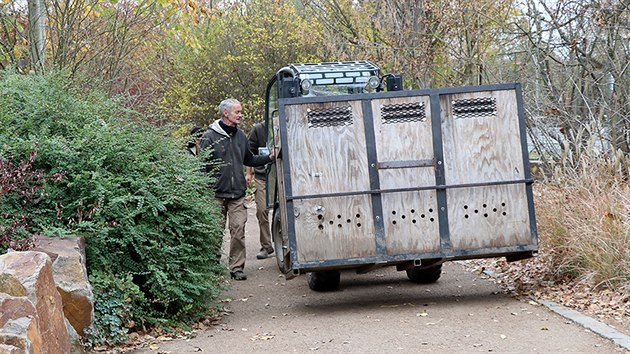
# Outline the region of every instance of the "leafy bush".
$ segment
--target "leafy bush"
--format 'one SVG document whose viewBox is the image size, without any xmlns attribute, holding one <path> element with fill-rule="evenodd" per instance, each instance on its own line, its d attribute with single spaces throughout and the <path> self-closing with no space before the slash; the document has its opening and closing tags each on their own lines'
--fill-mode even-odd
<svg viewBox="0 0 630 354">
<path fill-rule="evenodd" d="M 185 321 L 208 312 L 215 296 L 221 289 L 220 282 L 223 270 L 219 262 L 221 236 L 223 230 L 220 212 L 213 199 L 209 177 L 198 173 L 199 161 L 184 153 L 177 142 L 164 131 L 137 123 L 132 112 L 123 111 L 116 103 L 97 93 L 82 94 L 73 89 L 64 75 L 59 73 L 46 76 L 20 76 L 4 72 L 0 81 L 0 159 L 27 160 L 33 151 L 39 151 L 32 163 L 33 169 L 55 177 L 42 180 L 43 196 L 27 208 L 32 220 L 25 229 L 28 233 L 55 236 L 83 235 L 87 242 L 87 268 L 97 296 L 97 315 L 116 316 L 122 312 L 133 317 L 120 322 L 148 325 L 170 321 Z M 124 284 L 130 280 L 138 287 L 138 293 L 129 293 L 136 305 L 130 314 L 122 305 L 116 310 L 104 310 L 103 303 L 117 304 L 119 284 Z M 112 330 L 110 320 L 104 336 L 119 334 Z M 7 214 L 6 203 L 0 203 L 0 214 Z"/>
<path fill-rule="evenodd" d="M 20 162 L 17 166 L 10 160 L 0 159 L 0 249 L 10 249 L 18 251 L 23 251 L 32 248 L 32 238 L 27 230 L 30 220 L 28 210 L 36 203 L 40 196 L 39 192 L 42 186 L 44 176 L 41 171 L 35 171 L 31 168 L 36 155 L 34 151 L 27 159 Z"/>
</svg>

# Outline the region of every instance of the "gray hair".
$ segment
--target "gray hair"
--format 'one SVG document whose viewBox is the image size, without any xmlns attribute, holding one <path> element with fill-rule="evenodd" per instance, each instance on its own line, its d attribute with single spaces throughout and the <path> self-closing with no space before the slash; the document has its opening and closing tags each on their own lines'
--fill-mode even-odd
<svg viewBox="0 0 630 354">
<path fill-rule="evenodd" d="M 222 118 L 224 115 L 225 110 L 229 111 L 235 104 L 239 104 L 241 103 L 237 100 L 233 98 L 229 98 L 224 100 L 219 104 L 219 116 Z"/>
</svg>

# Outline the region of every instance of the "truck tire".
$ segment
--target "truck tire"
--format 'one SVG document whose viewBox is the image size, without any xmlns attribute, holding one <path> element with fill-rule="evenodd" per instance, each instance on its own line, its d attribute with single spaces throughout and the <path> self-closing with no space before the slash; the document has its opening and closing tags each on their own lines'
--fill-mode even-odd
<svg viewBox="0 0 630 354">
<path fill-rule="evenodd" d="M 312 272 L 308 274 L 308 285 L 311 290 L 323 292 L 324 291 L 332 291 L 338 289 L 340 284 L 340 271 L 324 271 L 322 272 Z"/>
<path fill-rule="evenodd" d="M 409 280 L 414 283 L 425 284 L 434 283 L 440 278 L 442 269 L 442 264 L 426 267 L 416 267 L 406 270 Z"/>
<path fill-rule="evenodd" d="M 288 242 L 282 232 L 282 227 L 279 207 L 275 207 L 273 212 L 272 223 L 272 238 L 274 246 L 276 257 L 277 264 L 280 271 L 284 274 L 288 273 L 290 269 L 289 266 L 290 260 L 288 246 Z"/>
</svg>

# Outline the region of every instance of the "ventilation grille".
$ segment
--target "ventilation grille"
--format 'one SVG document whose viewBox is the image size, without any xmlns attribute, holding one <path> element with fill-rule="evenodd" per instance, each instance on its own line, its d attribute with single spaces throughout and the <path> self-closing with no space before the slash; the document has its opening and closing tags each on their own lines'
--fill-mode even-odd
<svg viewBox="0 0 630 354">
<path fill-rule="evenodd" d="M 307 109 L 307 116 L 309 127 L 317 128 L 318 127 L 343 126 L 352 124 L 352 110 L 351 106 L 347 106 L 343 107 L 338 107 L 322 109 Z"/>
<path fill-rule="evenodd" d="M 455 100 L 453 102 L 453 115 L 455 119 L 473 118 L 493 116 L 496 116 L 496 97 L 485 97 L 483 98 L 479 98 Z"/>
<path fill-rule="evenodd" d="M 384 105 L 380 107 L 382 120 L 384 124 L 391 123 L 421 122 L 426 120 L 426 117 L 424 103 L 420 102 L 415 102 L 411 103 L 407 103 Z"/>
</svg>

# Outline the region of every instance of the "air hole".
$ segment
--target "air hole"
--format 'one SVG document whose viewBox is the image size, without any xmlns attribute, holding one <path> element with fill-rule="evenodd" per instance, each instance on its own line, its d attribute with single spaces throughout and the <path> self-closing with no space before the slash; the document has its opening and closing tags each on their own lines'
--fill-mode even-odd
<svg viewBox="0 0 630 354">
<path fill-rule="evenodd" d="M 430 218 L 430 221 L 433 222 L 434 222 L 434 218 Z"/>
<path fill-rule="evenodd" d="M 319 214 L 318 217 L 319 220 L 322 220 L 324 218 L 322 214 Z"/>
<path fill-rule="evenodd" d="M 415 209 L 411 209 L 410 211 L 411 213 L 415 213 Z"/>
<path fill-rule="evenodd" d="M 488 206 L 485 204 L 483 204 L 483 208 L 486 208 Z"/>
<path fill-rule="evenodd" d="M 342 228 L 342 224 L 338 224 L 338 227 L 341 228 Z"/>
<path fill-rule="evenodd" d="M 334 224 L 334 221 L 330 220 L 332 221 L 329 221 L 329 224 L 332 225 Z"/>
<path fill-rule="evenodd" d="M 392 211 L 392 215 L 396 215 L 396 211 Z"/>
<path fill-rule="evenodd" d="M 341 219 L 341 215 L 337 215 L 337 218 L 340 219 Z"/>
<path fill-rule="evenodd" d="M 421 214 L 421 218 L 425 218 L 425 214 Z"/>
<path fill-rule="evenodd" d="M 508 214 L 505 212 L 503 212 L 502 215 L 505 216 Z"/>
<path fill-rule="evenodd" d="M 484 213 L 484 217 L 486 217 L 487 219 L 488 215 L 487 213 L 486 213 Z"/>
<path fill-rule="evenodd" d="M 418 222 L 414 219 L 412 221 L 412 223 L 416 224 L 414 223 Z"/>
<path fill-rule="evenodd" d="M 319 230 L 323 230 L 324 229 L 323 225 L 319 224 L 321 225 L 318 226 Z"/>
<path fill-rule="evenodd" d="M 493 212 L 497 212 L 497 208 L 493 208 Z"/>
<path fill-rule="evenodd" d="M 504 206 L 506 205 L 504 201 L 501 205 L 502 207 L 506 207 Z"/>
<path fill-rule="evenodd" d="M 431 207 L 428 211 L 430 212 L 428 213 L 432 213 L 433 211 L 433 210 Z"/>
<path fill-rule="evenodd" d="M 466 205 L 465 204 L 463 208 L 465 209 L 468 209 L 468 206 Z"/>
<path fill-rule="evenodd" d="M 361 227 L 361 223 L 357 223 L 357 227 Z"/>
<path fill-rule="evenodd" d="M 360 214 L 357 213 L 356 216 L 356 218 L 360 218 Z"/>
<path fill-rule="evenodd" d="M 474 213 L 478 213 L 480 212 L 476 209 L 475 208 Z"/>
<path fill-rule="evenodd" d="M 468 213 L 467 215 L 466 213 L 465 218 L 468 219 L 469 217 Z"/>
<path fill-rule="evenodd" d="M 351 223 L 351 220 L 349 219 L 347 219 L 347 223 Z"/>
<path fill-rule="evenodd" d="M 404 219 L 407 217 L 404 215 L 402 215 L 401 218 Z"/>
<path fill-rule="evenodd" d="M 391 222 L 393 223 L 392 224 L 396 225 L 397 222 L 395 220 Z"/>
</svg>

